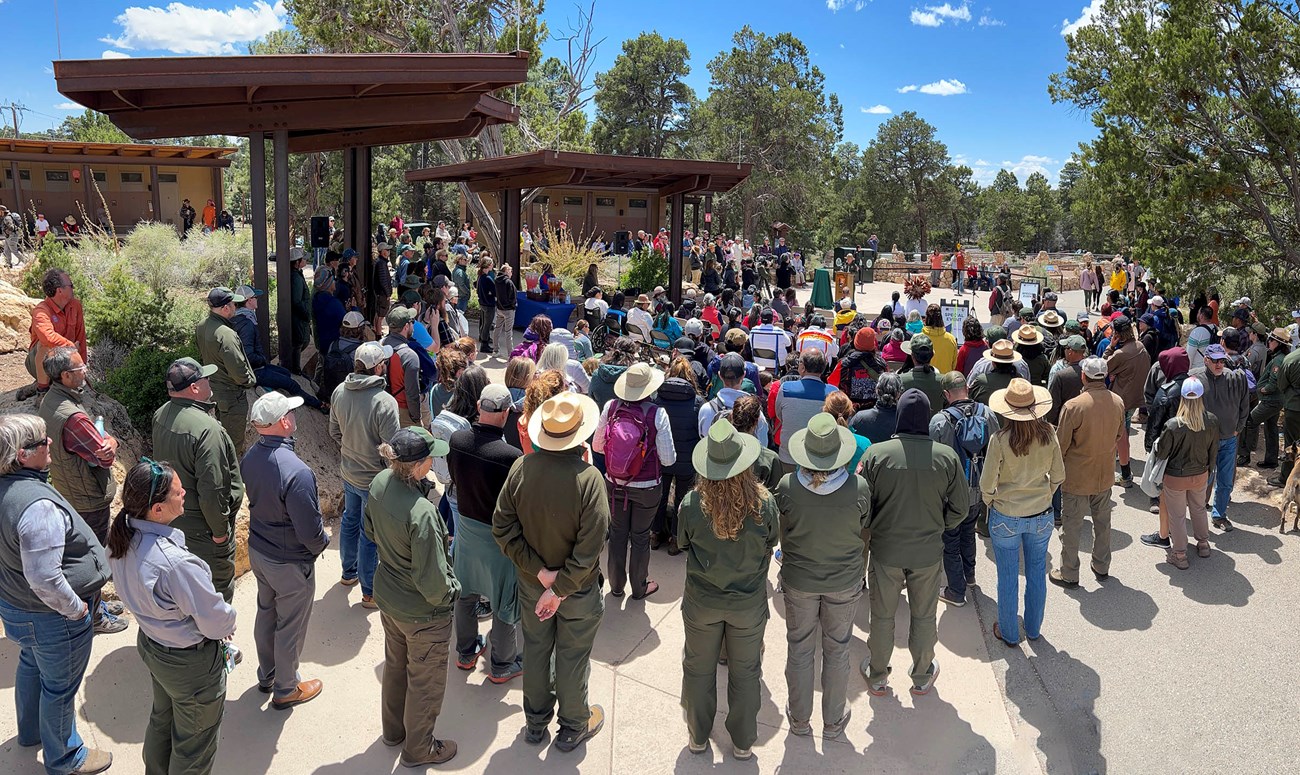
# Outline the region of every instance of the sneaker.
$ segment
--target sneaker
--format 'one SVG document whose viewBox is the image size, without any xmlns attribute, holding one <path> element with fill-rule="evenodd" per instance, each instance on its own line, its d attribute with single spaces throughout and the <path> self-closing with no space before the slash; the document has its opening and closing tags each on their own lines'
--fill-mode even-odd
<svg viewBox="0 0 1300 775">
<path fill-rule="evenodd" d="M 1285 483 L 1283 478 L 1278 474 L 1267 479 L 1267 484 L 1273 487 L 1283 487 Z"/>
<path fill-rule="evenodd" d="M 456 660 L 456 667 L 464 671 L 471 671 L 475 669 L 478 659 L 487 650 L 487 642 L 481 635 L 476 638 L 473 652 L 468 655 L 464 655 L 458 654 Z"/>
<path fill-rule="evenodd" d="M 1096 567 L 1090 564 L 1090 569 L 1094 575 L 1097 581 L 1101 582 L 1109 579 L 1109 573 L 1100 571 L 1096 569 Z"/>
<path fill-rule="evenodd" d="M 401 745 L 405 742 L 405 737 L 395 740 L 391 740 L 385 737 L 381 737 L 381 741 L 385 746 L 390 747 L 396 747 Z"/>
<path fill-rule="evenodd" d="M 1048 576 L 1048 580 L 1052 583 L 1063 588 L 1070 589 L 1075 589 L 1079 587 L 1078 580 L 1069 580 L 1064 578 L 1059 569 L 1053 569 Z"/>
<path fill-rule="evenodd" d="M 114 616 L 119 616 L 125 613 L 125 606 L 119 601 L 109 601 L 105 600 L 101 602 L 101 609 L 105 612 Z"/>
<path fill-rule="evenodd" d="M 1249 466 L 1250 462 L 1250 457 L 1238 457 L 1236 461 L 1236 466 L 1239 468 L 1243 468 Z"/>
<path fill-rule="evenodd" d="M 602 729 L 605 718 L 603 708 L 599 705 L 591 705 L 589 719 L 585 727 L 581 729 L 573 729 L 562 727 L 555 742 L 555 747 L 562 752 L 571 752 L 581 744 L 595 735 Z"/>
<path fill-rule="evenodd" d="M 403 755 L 399 760 L 403 767 L 416 768 L 445 763 L 455 757 L 457 750 L 456 742 L 449 740 L 440 740 L 434 739 L 432 749 L 428 757 L 418 761 L 409 760 Z"/>
<path fill-rule="evenodd" d="M 670 556 L 677 556 L 681 554 L 683 550 L 679 548 L 675 537 L 670 537 L 667 543 L 667 554 Z"/>
<path fill-rule="evenodd" d="M 977 586 L 976 576 L 973 573 L 966 576 L 966 582 L 968 587 Z"/>
<path fill-rule="evenodd" d="M 708 741 L 698 744 L 692 741 L 688 741 L 688 750 L 693 754 L 701 754 L 708 750 L 709 745 Z"/>
<path fill-rule="evenodd" d="M 498 685 L 504 684 L 515 678 L 523 675 L 522 662 L 517 662 L 504 673 L 499 675 L 490 675 L 488 680 L 492 683 Z"/>
<path fill-rule="evenodd" d="M 787 712 L 787 718 L 790 724 L 790 730 L 792 734 L 799 736 L 810 736 L 813 730 L 810 721 L 804 721 L 800 722 L 789 718 Z"/>
<path fill-rule="evenodd" d="M 339 584 L 342 586 L 347 587 L 351 587 L 357 585 L 359 582 L 359 577 L 341 577 Z"/>
<path fill-rule="evenodd" d="M 1167 562 L 1180 570 L 1185 570 L 1189 568 L 1189 564 L 1186 555 L 1186 551 L 1176 551 L 1170 550 L 1167 554 Z"/>
<path fill-rule="evenodd" d="M 1226 517 L 1221 517 L 1219 518 L 1215 518 L 1212 522 L 1213 526 L 1223 532 L 1231 532 L 1235 529 L 1231 522 Z"/>
<path fill-rule="evenodd" d="M 952 593 L 949 587 L 945 586 L 940 589 L 938 594 L 939 600 L 955 607 L 963 607 L 966 603 L 964 597 L 958 597 Z"/>
<path fill-rule="evenodd" d="M 1203 558 L 1208 558 L 1212 552 L 1208 541 L 1199 541 L 1197 544 L 1197 556 Z"/>
<path fill-rule="evenodd" d="M 110 752 L 88 748 L 86 757 L 80 767 L 73 771 L 71 775 L 94 775 L 108 770 L 111 766 L 114 758 Z"/>
<path fill-rule="evenodd" d="M 1114 482 L 1115 486 L 1122 487 L 1126 489 L 1134 487 L 1134 480 L 1130 477 L 1125 477 L 1121 474 L 1116 474 Z"/>
<path fill-rule="evenodd" d="M 126 629 L 128 625 L 126 620 L 108 613 L 104 612 L 98 621 L 94 623 L 93 629 L 95 634 L 111 634 L 120 632 Z"/>
<path fill-rule="evenodd" d="M 1160 507 L 1159 501 L 1157 498 L 1153 498 L 1148 508 L 1149 513 L 1155 514 L 1159 515 Z"/>
<path fill-rule="evenodd" d="M 824 725 L 823 732 L 823 739 L 830 740 L 838 738 L 844 731 L 852 716 L 852 710 L 849 708 L 842 719 L 834 724 L 830 724 Z"/>
<path fill-rule="evenodd" d="M 374 602 L 373 595 L 364 595 L 363 593 L 361 601 L 361 606 L 366 609 L 373 610 L 378 610 L 378 605 Z"/>
<path fill-rule="evenodd" d="M 752 748 L 742 748 L 733 745 L 733 757 L 737 760 L 742 761 L 746 761 L 752 758 Z"/>
<path fill-rule="evenodd" d="M 545 727 L 539 728 L 526 727 L 525 732 L 524 739 L 527 744 L 536 746 L 544 744 L 549 738 L 549 729 Z"/>
<path fill-rule="evenodd" d="M 925 683 L 921 685 L 914 685 L 910 690 L 914 696 L 924 696 L 930 693 L 940 673 L 940 668 L 937 660 L 933 660 Z"/>
<path fill-rule="evenodd" d="M 892 672 L 892 667 L 887 667 L 886 674 L 884 677 L 873 681 L 868 678 L 868 691 L 873 696 L 887 696 L 890 692 L 888 675 Z M 865 676 L 869 669 L 869 657 L 860 665 L 860 670 Z"/>
<path fill-rule="evenodd" d="M 1170 539 L 1167 537 L 1161 537 L 1157 531 L 1156 533 L 1144 534 L 1140 536 L 1140 541 L 1146 545 L 1155 547 L 1168 549 L 1170 546 Z"/>
<path fill-rule="evenodd" d="M 490 603 L 480 600 L 475 607 L 475 616 L 480 621 L 484 621 L 492 618 L 493 612 Z"/>
</svg>

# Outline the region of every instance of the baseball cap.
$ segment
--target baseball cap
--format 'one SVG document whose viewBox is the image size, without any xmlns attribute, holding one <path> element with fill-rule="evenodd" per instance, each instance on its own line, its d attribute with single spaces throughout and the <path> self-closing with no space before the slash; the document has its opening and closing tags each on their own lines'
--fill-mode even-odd
<svg viewBox="0 0 1300 775">
<path fill-rule="evenodd" d="M 245 297 L 232 291 L 232 290 L 226 287 L 216 287 L 211 290 L 208 295 L 208 303 L 211 308 L 217 308 L 222 307 L 230 303 L 237 303 L 246 301 Z"/>
<path fill-rule="evenodd" d="M 1064 331 L 1068 333 L 1079 333 L 1082 329 L 1082 328 L 1078 320 L 1068 320 L 1064 327 Z"/>
<path fill-rule="evenodd" d="M 233 294 L 237 296 L 242 296 L 245 300 L 262 296 L 266 293 L 249 285 L 245 284 L 239 286 L 234 290 Z M 322 270 L 327 272 L 330 270 Z M 318 285 L 320 284 L 318 280 Z"/>
<path fill-rule="evenodd" d="M 738 353 L 728 353 L 722 357 L 719 367 L 718 374 L 725 379 L 736 379 L 744 376 L 744 360 Z"/>
<path fill-rule="evenodd" d="M 352 258 L 357 256 L 358 254 L 356 250 L 352 248 L 346 248 L 341 255 L 341 259 L 347 259 Z"/>
<path fill-rule="evenodd" d="M 1244 296 L 1233 302 L 1233 306 L 1241 306 L 1250 307 L 1253 301 L 1248 297 Z"/>
<path fill-rule="evenodd" d="M 250 410 L 250 420 L 254 425 L 266 427 L 278 422 L 290 412 L 304 405 L 304 398 L 296 396 L 291 397 L 275 391 L 269 391 L 255 401 Z"/>
<path fill-rule="evenodd" d="M 1165 301 L 1161 295 L 1155 295 L 1150 298 L 1148 302 L 1149 306 L 1161 307 L 1165 307 Z"/>
<path fill-rule="evenodd" d="M 1083 352 L 1087 351 L 1087 344 L 1083 337 L 1079 335 L 1074 335 L 1065 338 L 1062 343 L 1065 348 L 1075 352 Z"/>
<path fill-rule="evenodd" d="M 446 441 L 435 439 L 429 431 L 422 427 L 411 427 L 402 429 L 396 432 L 389 443 L 398 462 L 418 462 L 430 457 L 442 457 L 448 453 L 449 447 Z"/>
<path fill-rule="evenodd" d="M 1261 337 L 1266 337 L 1269 333 L 1267 327 L 1263 324 L 1257 321 L 1249 326 L 1254 333 Z"/>
<path fill-rule="evenodd" d="M 1084 376 L 1091 380 L 1099 380 L 1103 379 L 1107 376 L 1108 368 L 1105 360 L 1098 357 L 1090 357 L 1085 359 L 1080 363 L 1081 370 Z"/>
<path fill-rule="evenodd" d="M 364 316 L 361 312 L 353 310 L 345 314 L 342 321 L 342 325 L 347 327 L 356 328 L 362 327 L 366 324 L 366 320 Z"/>
<path fill-rule="evenodd" d="M 1206 348 L 1204 355 L 1206 360 L 1226 360 L 1228 356 L 1225 348 L 1219 344 L 1213 344 Z"/>
<path fill-rule="evenodd" d="M 412 244 L 407 243 L 400 246 L 399 251 L 400 252 L 412 251 L 413 253 L 417 248 Z"/>
<path fill-rule="evenodd" d="M 966 387 L 966 377 L 959 371 L 950 371 L 943 374 L 939 377 L 939 384 L 943 390 L 952 390 Z"/>
<path fill-rule="evenodd" d="M 1300 309 L 1296 309 L 1298 310 L 1292 310 L 1291 313 L 1291 317 L 1296 318 L 1300 318 Z"/>
<path fill-rule="evenodd" d="M 760 323 L 769 324 L 773 322 L 775 313 L 770 307 L 764 307 L 760 313 Z"/>
<path fill-rule="evenodd" d="M 1050 291 L 1043 296 L 1044 301 L 1057 301 L 1059 298 L 1057 293 Z"/>
<path fill-rule="evenodd" d="M 1132 328 L 1132 321 L 1126 316 L 1121 314 L 1111 320 L 1114 329 L 1117 333 L 1127 331 Z"/>
<path fill-rule="evenodd" d="M 1023 307 L 1019 312 L 1019 317 L 1024 318 L 1033 318 L 1034 314 L 1033 309 L 1029 307 Z"/>
<path fill-rule="evenodd" d="M 391 245 L 386 242 L 381 242 L 376 245 L 376 249 L 380 251 L 387 250 L 391 250 Z"/>
<path fill-rule="evenodd" d="M 684 333 L 688 335 L 693 335 L 700 336 L 703 332 L 703 324 L 701 320 L 694 318 L 686 321 L 683 327 Z"/>
<path fill-rule="evenodd" d="M 1238 308 L 1233 311 L 1232 317 L 1235 319 L 1239 319 L 1245 321 L 1249 321 L 1250 315 L 1248 308 Z"/>
<path fill-rule="evenodd" d="M 376 342 L 365 342 L 358 346 L 354 352 L 354 360 L 360 362 L 371 370 L 380 363 L 385 361 L 391 357 L 393 353 L 392 346 L 382 345 Z"/>
<path fill-rule="evenodd" d="M 1182 398 L 1198 398 L 1203 396 L 1205 390 L 1203 384 L 1199 378 L 1195 377 L 1187 377 L 1182 383 L 1180 389 L 1180 394 Z"/>
<path fill-rule="evenodd" d="M 386 321 L 390 331 L 395 331 L 414 321 L 416 317 L 415 311 L 407 307 L 395 307 L 386 315 Z"/>
<path fill-rule="evenodd" d="M 492 383 L 484 387 L 479 397 L 479 406 L 482 411 L 495 412 L 505 411 L 513 405 L 513 399 L 509 389 L 503 385 Z"/>
<path fill-rule="evenodd" d="M 903 349 L 917 358 L 933 355 L 933 342 L 928 335 L 921 333 L 915 335 L 903 345 Z"/>
<path fill-rule="evenodd" d="M 173 361 L 167 370 L 166 379 L 168 387 L 171 392 L 180 392 L 202 379 L 212 376 L 219 368 L 215 365 L 201 365 L 196 360 L 187 357 Z"/>
<path fill-rule="evenodd" d="M 1082 322 L 1090 320 L 1090 314 L 1086 311 L 1081 311 L 1076 314 L 1076 321 Z"/>
<path fill-rule="evenodd" d="M 743 330 L 738 328 L 733 328 L 728 331 L 725 337 L 725 344 L 738 350 L 743 349 L 748 340 L 747 336 Z"/>
<path fill-rule="evenodd" d="M 683 336 L 676 339 L 673 343 L 673 348 L 680 351 L 693 352 L 696 346 L 694 341 L 688 337 Z"/>
</svg>

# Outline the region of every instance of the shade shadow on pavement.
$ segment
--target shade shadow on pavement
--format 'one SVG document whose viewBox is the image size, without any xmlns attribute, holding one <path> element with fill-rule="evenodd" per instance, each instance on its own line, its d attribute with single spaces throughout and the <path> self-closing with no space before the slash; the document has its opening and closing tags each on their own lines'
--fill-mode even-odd
<svg viewBox="0 0 1300 775">
<path fill-rule="evenodd" d="M 86 673 L 82 688 L 84 700 L 78 709 L 78 719 L 94 719 L 96 728 L 114 742 L 127 743 L 142 743 L 153 699 L 152 678 L 139 655 L 135 642 L 138 630 L 133 627 L 120 634 L 100 635 L 95 637 L 121 639 L 121 645 L 97 660 Z"/>
<path fill-rule="evenodd" d="M 1107 762 L 1101 751 L 1100 722 L 1095 713 L 1096 703 L 1101 691 L 1099 674 L 1090 667 L 1064 651 L 1058 651 L 1045 634 L 1038 641 L 1028 644 L 1027 651 L 991 644 L 1006 661 L 1005 685 L 1007 702 L 1017 707 L 1023 723 L 1038 730 L 1037 749 L 1045 760 L 1044 769 L 1046 773 L 1107 773 Z"/>
</svg>

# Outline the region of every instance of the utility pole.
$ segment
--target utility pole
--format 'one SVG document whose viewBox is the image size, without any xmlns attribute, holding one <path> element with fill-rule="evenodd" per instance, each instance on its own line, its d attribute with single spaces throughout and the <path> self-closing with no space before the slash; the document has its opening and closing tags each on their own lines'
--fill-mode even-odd
<svg viewBox="0 0 1300 775">
<path fill-rule="evenodd" d="M 17 115 L 18 113 L 18 106 L 14 103 L 10 102 L 9 108 L 10 106 L 13 123 L 13 139 L 18 139 L 19 135 L 19 128 Z"/>
</svg>

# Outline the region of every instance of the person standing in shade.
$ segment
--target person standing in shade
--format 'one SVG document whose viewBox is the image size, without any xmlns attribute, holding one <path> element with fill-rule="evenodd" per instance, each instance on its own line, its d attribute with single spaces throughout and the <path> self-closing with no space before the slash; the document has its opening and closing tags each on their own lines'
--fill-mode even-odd
<svg viewBox="0 0 1300 775">
<path fill-rule="evenodd" d="M 1062 485 L 1062 549 L 1060 566 L 1049 573 L 1049 580 L 1060 587 L 1074 588 L 1079 586 L 1079 537 L 1084 516 L 1091 515 L 1093 524 L 1093 547 L 1090 569 L 1099 581 L 1107 579 L 1111 558 L 1111 489 L 1113 485 L 1113 462 L 1119 439 L 1124 433 L 1124 400 L 1106 388 L 1107 364 L 1101 358 L 1090 357 L 1081 362 L 1083 393 L 1066 402 L 1060 413 L 1056 433 L 1065 469 L 1065 479 Z"/>
<path fill-rule="evenodd" d="M 998 619 L 993 634 L 1009 646 L 1019 644 L 1017 613 L 1022 552 L 1025 571 L 1024 629 L 1031 641 L 1040 638 L 1046 594 L 1046 554 L 1053 527 L 1052 496 L 1066 477 L 1057 435 L 1043 418 L 1052 404 L 1046 388 L 1031 385 L 1027 380 L 1015 378 L 1007 388 L 994 393 L 988 406 L 1004 420 L 999 431 L 992 436 L 980 481 L 981 493 L 990 510 L 989 528 L 998 574 Z"/>
<path fill-rule="evenodd" d="M 332 394 L 329 428 L 331 437 L 340 444 L 340 470 L 343 481 L 344 499 L 340 529 L 340 551 L 342 567 L 341 586 L 350 587 L 360 583 L 363 608 L 374 609 L 373 582 L 377 560 L 376 548 L 362 528 L 364 512 L 373 478 L 386 468 L 378 450 L 379 445 L 392 438 L 399 428 L 399 409 L 395 399 L 386 391 L 385 373 L 392 354 L 392 348 L 373 342 L 366 342 L 357 347 L 354 354 L 354 370 Z"/>
<path fill-rule="evenodd" d="M 250 516 L 248 546 L 249 561 L 259 589 L 254 634 L 258 659 L 258 684 L 260 691 L 273 693 L 272 707 L 283 710 L 309 701 L 319 695 L 323 687 L 321 679 L 302 680 L 297 668 L 305 642 L 315 594 L 314 563 L 330 542 L 323 528 L 315 474 L 295 453 L 293 435 L 297 428 L 294 410 L 304 405 L 302 399 L 269 391 L 252 405 L 251 421 L 260 439 L 241 460 L 241 470 L 247 489 Z"/>
<path fill-rule="evenodd" d="M 615 398 L 601 412 L 595 431 L 592 452 L 605 455 L 605 474 L 611 507 L 608 566 L 611 592 L 616 598 L 624 596 L 624 584 L 630 581 L 633 600 L 641 600 L 659 590 L 659 584 L 649 578 L 650 533 L 659 506 L 662 470 L 676 463 L 676 452 L 668 414 L 650 400 L 664 381 L 664 374 L 644 363 L 637 363 L 626 370 L 614 385 Z"/>
<path fill-rule="evenodd" d="M 1131 321 L 1126 316 L 1121 316 L 1112 321 L 1112 337 L 1104 356 L 1107 366 L 1107 374 L 1111 390 L 1123 399 L 1125 407 L 1124 430 L 1118 445 L 1118 460 L 1121 472 L 1115 477 L 1114 484 L 1126 488 L 1132 487 L 1133 483 L 1130 461 L 1130 447 L 1128 435 L 1133 414 L 1145 402 L 1144 389 L 1145 380 L 1151 364 L 1145 348 L 1136 340 Z"/>
<path fill-rule="evenodd" d="M 698 420 L 703 399 L 698 390 L 698 384 L 686 358 L 679 356 L 673 360 L 668 369 L 665 379 L 653 400 L 668 417 L 677 460 L 671 465 L 664 468 L 660 497 L 651 536 L 651 550 L 667 544 L 667 554 L 674 556 L 682 552 L 676 541 L 680 505 L 688 492 L 695 486 L 697 477 L 692 464 L 692 454 L 701 437 Z"/>
<path fill-rule="evenodd" d="M 903 588 L 907 589 L 910 614 L 909 636 L 911 693 L 920 697 L 930 692 L 941 670 L 935 656 L 938 592 L 943 575 L 944 533 L 961 525 L 970 512 L 968 486 L 961 461 L 950 447 L 929 438 L 931 412 L 926 394 L 915 388 L 905 391 L 899 400 L 897 434 L 893 439 L 871 446 L 864 460 L 862 478 L 866 481 L 871 497 L 871 562 L 869 567 L 871 620 L 868 642 L 870 654 L 861 668 L 872 696 L 887 695 L 894 640 L 896 611 Z"/>
<path fill-rule="evenodd" d="M 1249 414 L 1249 392 L 1246 378 L 1241 370 L 1228 367 L 1228 353 L 1222 345 L 1214 344 L 1205 349 L 1205 368 L 1200 374 L 1193 372 L 1204 385 L 1204 408 L 1218 419 L 1220 439 L 1211 486 L 1213 491 L 1211 505 L 1212 526 L 1224 532 L 1230 532 L 1235 528 L 1226 516 L 1235 481 L 1236 453 L 1239 436 L 1245 429 Z"/>
<path fill-rule="evenodd" d="M 117 488 L 111 470 L 118 447 L 118 441 L 106 433 L 101 433 L 89 416 L 83 402 L 87 368 L 78 351 L 72 347 L 59 347 L 49 351 L 43 362 L 44 371 L 52 383 L 38 411 L 51 437 L 49 483 L 72 504 L 94 533 L 101 546 L 106 546 L 110 520 L 110 507 Z M 120 632 L 128 627 L 126 621 L 118 618 L 123 609 L 119 602 L 104 602 L 98 594 L 90 604 L 95 633 L 103 634 Z"/>
<path fill-rule="evenodd" d="M 761 703 L 762 676 L 761 661 L 763 638 L 769 616 L 766 586 L 769 566 L 779 534 L 779 512 L 774 499 L 751 470 L 759 458 L 760 444 L 752 435 L 737 431 L 726 418 L 711 426 L 708 435 L 695 446 L 691 458 L 699 481 L 683 500 L 677 524 L 677 545 L 688 554 L 682 609 L 685 634 L 682 695 L 689 734 L 688 748 L 693 754 L 706 751 L 717 708 L 716 674 L 719 656 L 726 645 L 728 709 L 726 723 L 736 760 L 748 760 L 757 737 L 757 716 Z"/>
<path fill-rule="evenodd" d="M 427 480 L 434 457 L 446 456 L 449 447 L 422 427 L 399 429 L 378 451 L 389 467 L 374 477 L 365 509 L 364 532 L 377 546 L 381 561 L 375 575 L 375 596 L 385 635 L 385 656 L 382 683 L 382 742 L 389 747 L 402 746 L 401 763 L 408 768 L 447 762 L 457 754 L 456 742 L 435 738 L 435 725 L 444 700 L 453 608 L 460 589 L 447 554 L 447 537 L 443 521 L 429 497 L 433 484 Z"/>
<path fill-rule="evenodd" d="M 504 262 L 495 275 L 496 310 L 490 349 L 494 352 L 508 355 L 514 347 L 513 340 L 514 319 L 516 310 L 518 289 L 513 279 L 513 266 Z"/>
<path fill-rule="evenodd" d="M 86 747 L 76 729 L 75 700 L 90 659 L 93 634 L 90 605 L 109 578 L 107 558 L 94 533 L 69 502 L 46 482 L 51 444 L 43 419 L 31 414 L 0 415 L 0 616 L 6 637 L 19 648 L 13 694 L 18 745 L 26 747 L 42 745 L 46 772 L 51 775 L 100 773 L 112 766 L 112 753 Z"/>
<path fill-rule="evenodd" d="M 567 753 L 599 732 L 605 720 L 602 706 L 587 704 L 591 649 L 603 614 L 599 564 L 610 523 L 610 501 L 600 472 L 582 459 L 584 442 L 594 434 L 600 411 L 590 397 L 565 391 L 542 404 L 529 420 L 528 435 L 536 449 L 513 464 L 498 498 L 493 516 L 493 537 L 516 567 L 521 614 L 525 664 L 539 666 L 524 673 L 523 704 L 526 719 L 525 742 L 533 746 L 545 743 L 558 700 L 560 728 L 556 748 Z"/>
<path fill-rule="evenodd" d="M 239 469 L 239 457 L 234 444 L 221 425 L 211 415 L 212 390 L 209 380 L 217 371 L 216 365 L 203 366 L 189 358 L 181 358 L 171 364 L 165 376 L 170 400 L 154 413 L 152 435 L 153 453 L 157 458 L 169 461 L 176 471 L 186 492 L 184 513 L 175 522 L 175 527 L 184 533 L 188 550 L 205 562 L 212 574 L 213 586 L 228 603 L 232 600 L 235 574 L 235 520 L 244 495 L 244 485 Z"/>
<path fill-rule="evenodd" d="M 493 329 L 497 307 L 496 274 L 493 270 L 493 262 L 491 258 L 482 258 L 479 262 L 475 284 L 479 302 L 479 334 L 478 338 L 480 350 L 486 355 L 494 354 L 493 343 Z"/>
<path fill-rule="evenodd" d="M 186 494 L 179 475 L 169 464 L 144 458 L 129 470 L 122 488 L 123 507 L 110 527 L 108 564 L 112 571 L 116 592 L 129 607 L 139 626 L 137 649 L 152 678 L 153 703 L 141 753 L 147 773 L 211 773 L 214 769 L 227 690 L 223 642 L 235 633 L 236 612 L 213 588 L 210 572 L 202 560 L 186 549 L 185 534 L 170 524 L 183 514 Z"/>
<path fill-rule="evenodd" d="M 406 306 L 396 306 L 386 316 L 389 333 L 380 343 L 393 351 L 389 357 L 387 385 L 389 394 L 393 396 L 400 410 L 401 423 L 403 427 L 428 427 L 432 419 L 425 410 L 428 400 L 428 391 L 422 392 L 420 358 L 414 348 L 420 346 L 412 340 L 416 311 Z"/>
<path fill-rule="evenodd" d="M 510 390 L 502 385 L 490 384 L 483 388 L 477 401 L 478 416 L 470 428 L 457 431 L 450 436 L 447 464 L 457 495 L 453 506 L 456 531 L 453 563 L 461 588 L 454 615 L 457 667 L 471 671 L 484 651 L 490 649 L 490 682 L 501 685 L 524 673 L 518 640 L 520 616 L 517 579 L 513 564 L 492 539 L 491 526 L 496 500 L 514 462 L 524 454 L 505 440 L 504 431 L 512 405 Z M 478 634 L 477 606 L 485 598 L 492 610 L 492 624 L 489 641 Z"/>
<path fill-rule="evenodd" d="M 294 248 L 291 252 L 290 272 L 291 290 L 291 345 L 289 357 L 290 362 L 286 366 L 293 375 L 301 373 L 301 353 L 311 341 L 312 305 L 312 297 L 304 273 L 307 258 L 302 248 Z"/>
<path fill-rule="evenodd" d="M 780 541 L 783 558 L 780 575 L 786 609 L 788 654 L 785 672 L 789 698 L 785 713 L 794 735 L 811 736 L 815 656 L 819 643 L 822 651 L 822 704 L 823 738 L 834 739 L 845 730 L 852 714 L 847 699 L 847 681 L 850 670 L 849 651 L 857 605 L 863 591 L 865 573 L 863 531 L 868 528 L 871 514 L 871 494 L 867 481 L 844 468 L 858 449 L 852 433 L 827 413 L 818 413 L 789 435 L 788 451 L 799 468 L 781 479 L 775 494 L 780 516 Z"/>
<path fill-rule="evenodd" d="M 237 455 L 241 456 L 245 450 L 248 419 L 248 406 L 246 391 L 256 385 L 257 379 L 244 351 L 241 340 L 231 322 L 237 310 L 236 304 L 244 302 L 246 298 L 223 287 L 211 289 L 208 295 L 209 315 L 196 327 L 196 339 L 202 365 L 217 367 L 211 374 L 211 397 L 215 403 L 217 419 L 234 445 Z"/>
</svg>

